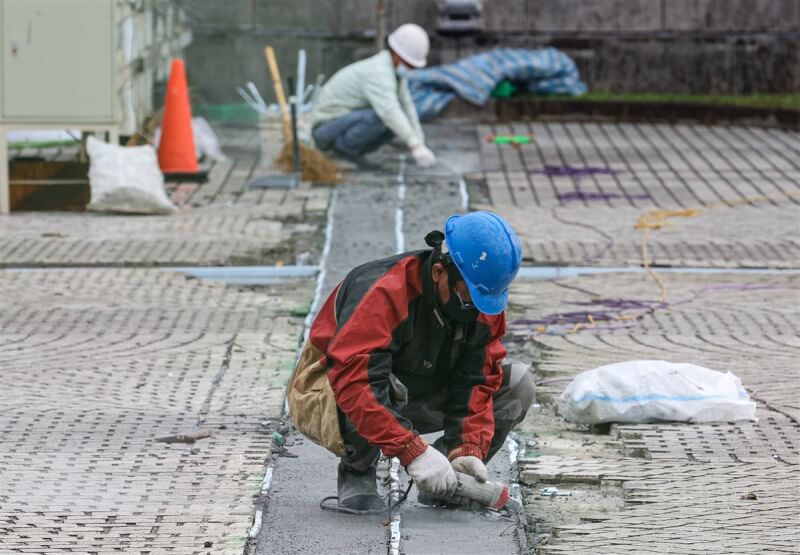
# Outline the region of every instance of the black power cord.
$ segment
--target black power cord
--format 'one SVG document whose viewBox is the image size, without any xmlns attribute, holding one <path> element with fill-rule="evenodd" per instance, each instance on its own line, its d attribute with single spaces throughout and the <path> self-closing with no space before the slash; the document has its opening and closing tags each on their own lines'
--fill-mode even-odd
<svg viewBox="0 0 800 555">
<path fill-rule="evenodd" d="M 386 507 L 382 509 L 359 510 L 342 507 L 338 505 L 338 496 L 330 496 L 323 498 L 320 503 L 320 508 L 328 511 L 359 515 L 368 515 L 383 514 L 394 510 L 405 502 L 413 484 L 413 480 L 410 480 L 408 486 L 405 491 L 401 493 L 400 497 L 393 502 L 388 503 Z M 336 505 L 325 504 L 334 499 L 337 503 Z"/>
</svg>

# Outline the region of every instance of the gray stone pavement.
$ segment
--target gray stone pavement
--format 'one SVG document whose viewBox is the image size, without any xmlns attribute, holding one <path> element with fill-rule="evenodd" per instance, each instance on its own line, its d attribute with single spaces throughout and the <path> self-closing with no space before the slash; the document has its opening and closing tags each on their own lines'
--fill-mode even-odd
<svg viewBox="0 0 800 555">
<path fill-rule="evenodd" d="M 245 182 L 257 172 L 256 131 L 220 130 L 229 159 L 212 166 L 209 183 L 168 185 L 168 192 L 181 211 L 170 217 L 145 217 L 80 213 L 16 213 L 0 219 L 0 266 L 25 269 L 0 271 L 0 364 L 3 395 L 0 408 L 0 552 L 80 553 L 243 553 L 257 507 L 263 502 L 262 482 L 269 462 L 283 453 L 273 445 L 273 431 L 285 431 L 282 418 L 285 383 L 291 370 L 314 287 L 313 280 L 286 279 L 264 287 L 236 286 L 196 279 L 173 271 L 141 268 L 147 266 L 313 263 L 318 257 L 330 189 L 320 188 L 279 191 L 246 190 Z M 156 439 L 206 430 L 210 435 L 193 443 L 162 443 Z"/>
<path fill-rule="evenodd" d="M 601 461 L 583 459 L 573 460 L 562 457 L 552 460 L 543 459 L 524 465 L 523 476 L 531 482 L 542 484 L 558 483 L 563 489 L 573 491 L 573 496 L 554 499 L 535 497 L 528 508 L 533 512 L 576 510 L 581 523 L 564 527 L 556 532 L 550 544 L 540 546 L 539 553 L 751 553 L 764 552 L 797 553 L 797 531 L 800 520 L 797 510 L 798 493 L 796 487 L 800 478 L 799 467 L 776 463 L 745 464 L 734 462 L 701 463 L 680 461 L 638 461 L 629 459 Z M 592 490 L 624 499 L 624 510 L 605 512 L 581 512 L 581 500 L 592 495 Z"/>
<path fill-rule="evenodd" d="M 243 184 L 258 172 L 256 132 L 222 130 L 229 160 L 213 165 L 209 183 L 170 185 L 167 191 L 182 210 L 173 217 L 143 217 L 57 213 L 27 213 L 0 219 L 0 266 L 70 267 L 64 270 L 3 272 L 0 281 L 2 309 L 0 364 L 3 368 L 4 407 L 0 496 L 1 527 L 0 550 L 62 553 L 66 551 L 242 552 L 261 493 L 261 482 L 272 447 L 272 431 L 281 427 L 283 391 L 302 332 L 302 319 L 313 294 L 313 283 L 303 282 L 244 291 L 164 272 L 145 270 L 113 271 L 108 266 L 313 263 L 318 256 L 330 190 L 325 188 L 284 191 L 248 191 Z M 155 443 L 154 438 L 188 432 L 207 428 L 212 436 L 192 445 Z M 104 269 L 76 270 L 80 266 L 96 266 Z"/>
<path fill-rule="evenodd" d="M 67 269 L 63 270 L 0 271 L 0 363 L 4 396 L 0 402 L 0 551 L 42 553 L 90 552 L 183 553 L 242 553 L 272 449 L 272 432 L 280 428 L 284 384 L 292 365 L 312 283 L 290 282 L 256 290 L 191 279 L 175 272 L 139 269 Z M 205 429 L 211 436 L 191 444 L 156 442 L 158 438 L 190 433 Z"/>
<path fill-rule="evenodd" d="M 798 325 L 798 275 L 662 273 L 668 292 L 666 303 L 658 304 L 660 288 L 648 274 L 611 274 L 545 281 L 518 281 L 513 287 L 509 326 L 511 351 L 522 357 L 529 356 L 541 378 L 557 381 L 539 387 L 538 398 L 544 412 L 534 412 L 522 425 L 521 434 L 534 445 L 520 462 L 522 481 L 530 486 L 528 501 L 530 543 L 541 553 L 594 552 L 751 553 L 755 551 L 797 552 L 800 490 L 800 379 Z M 554 401 L 571 377 L 580 372 L 609 363 L 638 359 L 655 359 L 694 363 L 739 376 L 758 405 L 758 422 L 703 424 L 646 424 L 613 426 L 607 435 L 544 416 L 553 413 Z M 585 310 L 581 324 L 552 324 L 554 315 Z M 640 301 L 659 308 L 643 310 L 637 305 L 615 313 L 608 300 Z M 538 497 L 538 490 L 554 484 L 574 495 L 555 499 Z M 595 313 L 594 324 L 587 316 Z"/>
<path fill-rule="evenodd" d="M 532 361 L 540 378 L 551 381 L 538 389 L 540 406 L 521 426 L 520 434 L 528 448 L 520 462 L 521 478 L 527 486 L 528 531 L 531 548 L 540 553 L 678 553 L 797 552 L 800 487 L 800 338 L 800 277 L 796 272 L 772 273 L 659 273 L 660 282 L 645 273 L 607 273 L 549 280 L 518 280 L 512 288 L 508 337 L 511 353 Z M 523 240 L 525 259 L 532 264 L 641 267 L 646 261 L 654 266 L 796 270 L 800 265 L 800 142 L 796 133 L 753 128 L 580 123 L 580 121 L 479 126 L 486 194 L 472 205 L 492 208 L 510 219 Z M 758 405 L 758 422 L 688 425 L 668 423 L 612 426 L 609 433 L 568 425 L 555 413 L 554 400 L 575 374 L 604 364 L 635 359 L 658 359 L 694 363 L 738 375 Z M 530 134 L 533 142 L 520 146 L 491 144 L 487 136 Z M 647 233 L 634 227 L 645 215 L 666 225 Z M 573 495 L 553 498 L 539 497 L 539 489 L 554 485 Z"/>
<path fill-rule="evenodd" d="M 8 218 L 0 218 L 0 267 L 95 266 L 162 266 L 296 264 L 296 254 L 305 262 L 319 258 L 319 233 L 322 228 L 331 190 L 324 187 L 283 190 L 247 189 L 246 184 L 253 177 L 259 175 L 257 131 L 245 129 L 220 129 L 220 136 L 229 159 L 211 165 L 208 182 L 200 185 L 192 183 L 169 184 L 168 193 L 180 209 L 176 215 L 139 217 L 120 215 L 58 212 L 18 213 Z"/>
<path fill-rule="evenodd" d="M 325 452 L 289 433 L 287 448 L 274 447 L 272 431 L 281 430 L 284 389 L 314 290 L 313 279 L 253 288 L 191 279 L 174 272 L 137 266 L 317 263 L 329 199 L 336 198 L 331 249 L 321 293 L 325 294 L 355 263 L 397 251 L 396 217 L 400 208 L 403 248 L 422 248 L 422 236 L 462 205 L 463 176 L 471 194 L 470 208 L 489 207 L 509 217 L 524 241 L 526 264 L 641 266 L 643 233 L 633 228 L 639 217 L 653 210 L 700 209 L 651 232 L 647 245 L 651 264 L 756 269 L 755 273 L 660 273 L 664 288 L 645 273 L 612 273 L 553 280 L 519 280 L 512 288 L 508 343 L 512 355 L 532 362 L 543 379 L 564 379 L 604 363 L 640 358 L 682 360 L 736 373 L 759 404 L 757 423 L 615 425 L 606 433 L 568 425 L 552 410 L 552 402 L 566 382 L 540 386 L 538 402 L 518 431 L 523 450 L 519 468 L 526 494 L 528 544 L 532 552 L 715 552 L 796 551 L 800 402 L 798 274 L 764 271 L 800 267 L 797 135 L 765 129 L 563 123 L 478 127 L 463 121 L 430 125 L 428 134 L 443 163 L 432 170 L 401 169 L 397 151 L 384 151 L 384 171 L 358 175 L 336 191 L 315 187 L 284 192 L 246 191 L 243 184 L 258 171 L 256 132 L 221 133 L 230 160 L 214 167 L 210 184 L 172 186 L 169 191 L 182 210 L 169 219 L 78 214 L 16 214 L 0 219 L 0 266 L 51 269 L 0 270 L 0 379 L 7 394 L 0 401 L 0 552 L 111 552 L 242 553 L 256 510 L 265 511 L 259 541 L 249 543 L 250 551 L 383 552 L 392 533 L 383 521 L 335 519 L 317 527 L 319 498 L 334 492 L 322 468 L 333 461 L 308 454 Z M 440 522 L 412 501 L 401 515 L 400 553 L 513 553 L 518 545 L 506 523 L 447 516 Z M 485 143 L 487 133 L 534 133 L 534 143 L 519 148 Z M 156 438 L 207 428 L 212 436 L 190 444 L 154 442 Z M 547 484 L 573 490 L 574 496 L 551 499 L 536 495 Z M 272 487 L 262 493 L 265 467 L 272 460 Z M 586 174 L 578 178 L 560 175 L 567 165 Z M 564 312 L 583 312 L 583 318 L 558 319 Z M 501 480 L 510 476 L 507 468 L 496 469 Z"/>
<path fill-rule="evenodd" d="M 659 288 L 647 274 L 607 274 L 552 281 L 517 281 L 511 291 L 512 304 L 509 322 L 509 340 L 520 348 L 541 346 L 539 370 L 546 377 L 567 375 L 626 358 L 671 358 L 731 371 L 742 378 L 745 386 L 762 402 L 800 422 L 800 368 L 797 364 L 797 354 L 800 347 L 800 304 L 798 298 L 800 275 L 687 274 L 661 273 L 669 294 L 664 305 L 659 303 Z M 541 324 L 559 315 L 581 311 L 579 324 Z M 645 310 L 638 305 L 619 310 L 608 303 L 621 300 L 649 303 Z M 593 325 L 589 318 L 593 313 L 597 317 Z M 552 352 L 565 353 L 557 357 Z"/>
<path fill-rule="evenodd" d="M 643 232 L 634 228 L 640 217 L 654 211 L 696 210 L 693 214 L 667 216 L 664 228 L 653 232 L 648 241 L 649 259 L 652 264 L 709 267 L 797 267 L 800 263 L 800 178 L 800 141 L 795 133 L 754 128 L 619 124 L 546 123 L 479 126 L 478 134 L 490 205 L 511 221 L 523 241 L 525 258 L 536 264 L 560 264 L 641 265 Z M 524 145 L 497 145 L 486 141 L 487 136 L 518 134 L 532 135 L 532 143 Z"/>
</svg>

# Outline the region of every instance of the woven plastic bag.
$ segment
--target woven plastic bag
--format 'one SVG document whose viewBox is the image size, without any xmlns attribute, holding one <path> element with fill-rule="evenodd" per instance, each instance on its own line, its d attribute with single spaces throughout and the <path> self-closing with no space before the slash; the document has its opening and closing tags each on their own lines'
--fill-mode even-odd
<svg viewBox="0 0 800 555">
<path fill-rule="evenodd" d="M 559 410 L 568 421 L 584 424 L 615 423 L 639 423 L 663 421 L 696 422 L 727 422 L 741 420 L 755 420 L 756 405 L 745 391 L 739 378 L 729 372 L 723 373 L 688 363 L 675 363 L 658 360 L 640 360 L 611 364 L 580 373 L 569 385 L 559 399 Z"/>
<path fill-rule="evenodd" d="M 144 214 L 173 214 L 177 209 L 169 200 L 164 189 L 164 179 L 159 167 L 155 150 L 151 146 L 123 147 L 102 142 L 90 136 L 87 141 L 87 149 L 90 159 L 89 177 L 91 192 L 91 202 L 86 209 L 99 212 L 114 212 Z"/>
<path fill-rule="evenodd" d="M 193 140 L 195 145 L 196 157 L 200 159 L 205 157 L 211 160 L 220 161 L 227 159 L 222 150 L 218 138 L 212 127 L 205 118 L 199 117 L 192 117 L 191 122 L 193 136 Z M 162 133 L 162 127 L 157 127 L 154 133 L 152 143 L 154 148 L 158 149 Z"/>
</svg>

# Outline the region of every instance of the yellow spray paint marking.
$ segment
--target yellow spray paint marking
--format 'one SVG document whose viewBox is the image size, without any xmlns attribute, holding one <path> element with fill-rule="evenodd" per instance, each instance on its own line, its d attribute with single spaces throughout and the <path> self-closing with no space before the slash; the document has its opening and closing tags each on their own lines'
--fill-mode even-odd
<svg viewBox="0 0 800 555">
<path fill-rule="evenodd" d="M 658 274 L 651 269 L 649 260 L 648 245 L 651 232 L 669 226 L 668 219 L 678 217 L 692 217 L 700 215 L 704 209 L 699 207 L 680 210 L 653 210 L 645 213 L 638 219 L 634 227 L 645 232 L 642 241 L 642 252 L 643 266 L 649 275 L 654 279 L 661 289 L 661 301 L 665 302 L 668 294 L 666 286 Z M 724 200 L 707 206 L 706 209 L 729 208 L 744 204 L 752 204 L 779 198 L 800 196 L 800 192 L 785 192 L 777 195 L 763 195 L 732 200 L 728 201 Z"/>
</svg>

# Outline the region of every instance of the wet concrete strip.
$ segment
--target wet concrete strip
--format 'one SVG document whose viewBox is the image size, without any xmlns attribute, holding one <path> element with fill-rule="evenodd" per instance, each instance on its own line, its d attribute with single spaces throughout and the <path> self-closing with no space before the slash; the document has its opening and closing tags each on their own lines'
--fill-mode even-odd
<svg viewBox="0 0 800 555">
<path fill-rule="evenodd" d="M 282 554 L 309 553 L 387 553 L 388 530 L 384 524 L 389 514 L 363 517 L 324 511 L 318 505 L 324 497 L 336 494 L 336 471 L 338 459 L 322 447 L 316 446 L 297 432 L 287 438 L 286 456 L 278 458 L 274 463 L 271 489 L 255 551 L 259 553 Z M 313 321 L 313 316 L 330 292 L 353 267 L 370 260 L 394 254 L 397 247 L 394 222 L 396 217 L 396 184 L 377 175 L 357 184 L 342 185 L 337 188 L 328 216 L 326 244 L 312 310 L 306 322 L 307 326 Z"/>
<path fill-rule="evenodd" d="M 316 445 L 298 433 L 292 433 L 287 438 L 287 450 L 275 461 L 268 503 L 264 509 L 263 523 L 256 552 L 273 555 L 294 555 L 298 553 L 346 553 L 385 554 L 387 550 L 387 528 L 384 524 L 388 515 L 357 516 L 320 510 L 319 503 L 324 497 L 336 494 L 336 472 L 338 459 L 322 447 Z"/>
<path fill-rule="evenodd" d="M 287 440 L 287 456 L 276 459 L 271 490 L 257 547 L 257 553 L 291 553 L 308 551 L 338 553 L 473 553 L 517 553 L 516 522 L 468 512 L 428 508 L 416 503 L 416 491 L 412 488 L 409 500 L 398 510 L 399 518 L 394 520 L 384 517 L 360 517 L 323 511 L 318 507 L 321 499 L 336 492 L 336 457 L 296 433 Z M 405 179 L 402 173 L 397 177 L 365 175 L 359 183 L 341 186 L 337 189 L 335 209 L 329 213 L 329 250 L 320 279 L 320 303 L 349 270 L 361 263 L 395 253 L 399 249 L 424 248 L 423 235 L 433 229 L 441 229 L 447 216 L 460 211 L 464 200 L 457 177 L 417 176 Z M 511 465 L 506 451 L 501 451 L 491 465 L 492 478 L 508 483 L 511 477 Z M 400 470 L 399 476 L 403 486 L 408 482 L 405 472 Z M 401 182 L 405 187 L 405 194 L 398 193 Z"/>
<path fill-rule="evenodd" d="M 404 204 L 406 192 L 405 175 L 405 156 L 400 156 L 399 167 L 396 179 L 397 185 L 397 205 L 395 213 L 396 252 L 401 254 L 405 249 L 404 220 Z M 401 555 L 402 524 L 401 507 L 391 511 L 389 535 L 387 555 Z M 392 459 L 390 464 L 389 485 L 391 492 L 390 499 L 393 503 L 399 499 L 399 492 L 402 488 L 400 484 L 399 461 Z"/>
<path fill-rule="evenodd" d="M 286 448 L 270 467 L 272 471 L 268 500 L 263 510 L 262 524 L 258 531 L 255 552 L 273 555 L 301 553 L 386 553 L 387 544 L 386 514 L 361 517 L 321 510 L 320 503 L 324 497 L 337 494 L 336 473 L 338 459 L 325 449 L 316 445 L 295 431 L 286 436 Z"/>
<path fill-rule="evenodd" d="M 356 184 L 348 184 L 337 187 L 337 208 L 333 215 L 330 253 L 327 260 L 321 293 L 323 301 L 330 292 L 345 276 L 352 268 L 369 261 L 392 255 L 396 252 L 395 219 L 396 200 L 397 194 L 396 187 L 389 176 L 368 174 Z"/>
<path fill-rule="evenodd" d="M 524 533 L 519 533 L 517 520 L 492 512 L 481 513 L 470 511 L 427 507 L 417 502 L 417 487 L 413 487 L 409 495 L 409 499 L 401 509 L 403 518 L 402 537 L 402 553 L 433 553 L 445 555 L 460 555 L 472 553 L 499 553 L 510 554 L 519 552 L 518 534 L 524 538 Z M 488 464 L 489 479 L 509 484 L 512 474 L 512 467 L 510 453 L 506 444 Z"/>
</svg>

